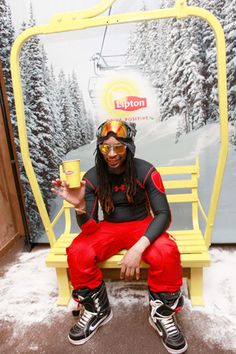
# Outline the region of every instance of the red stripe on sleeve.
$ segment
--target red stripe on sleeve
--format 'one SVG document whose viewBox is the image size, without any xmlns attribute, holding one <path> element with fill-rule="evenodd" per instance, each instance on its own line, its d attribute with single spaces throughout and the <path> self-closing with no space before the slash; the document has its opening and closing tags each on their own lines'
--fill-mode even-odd
<svg viewBox="0 0 236 354">
<path fill-rule="evenodd" d="M 152 172 L 151 177 L 152 180 L 156 188 L 162 193 L 166 192 L 165 191 L 161 176 L 160 175 L 157 170 L 156 172 L 156 170 Z"/>
</svg>

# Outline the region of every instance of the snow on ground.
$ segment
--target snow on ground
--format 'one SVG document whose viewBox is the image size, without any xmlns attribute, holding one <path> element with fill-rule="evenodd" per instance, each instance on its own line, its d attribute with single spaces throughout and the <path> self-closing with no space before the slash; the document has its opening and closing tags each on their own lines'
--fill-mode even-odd
<svg viewBox="0 0 236 354">
<path fill-rule="evenodd" d="M 54 269 L 45 267 L 45 257 L 49 250 L 39 250 L 35 249 L 30 253 L 23 253 L 18 256 L 13 264 L 9 266 L 4 275 L 0 280 L 0 320 L 12 323 L 14 326 L 15 336 L 19 335 L 19 328 L 22 332 L 33 324 L 42 323 L 49 324 L 55 317 L 63 319 L 64 314 L 70 312 L 75 305 L 73 299 L 67 308 L 56 305 L 57 293 L 57 287 L 55 273 Z M 236 350 L 236 311 L 235 307 L 236 299 L 236 284 L 235 279 L 236 257 L 236 252 L 235 248 L 226 250 L 219 247 L 211 248 L 212 265 L 204 270 L 204 289 L 205 307 L 200 307 L 192 308 L 190 302 L 186 297 L 185 306 L 185 312 L 182 316 L 188 318 L 191 322 L 191 326 L 196 329 L 203 341 L 215 343 L 219 344 L 224 350 Z M 107 282 L 107 286 L 111 304 L 114 307 L 122 305 L 128 307 L 132 306 L 139 303 L 147 303 L 148 300 L 146 286 L 145 282 Z M 183 289 L 186 294 L 186 284 Z"/>
<path fill-rule="evenodd" d="M 226 251 L 219 248 L 215 248 L 210 251 L 212 263 L 210 267 L 204 269 L 204 295 L 205 307 L 196 307 L 192 308 L 189 299 L 185 299 L 186 309 L 192 312 L 193 320 L 196 313 L 207 314 L 207 319 L 203 324 L 201 321 L 197 321 L 194 325 L 197 332 L 202 334 L 202 336 L 206 342 L 210 341 L 220 344 L 228 350 L 236 349 L 236 339 L 235 335 L 236 331 L 236 284 L 235 280 L 236 258 L 236 250 Z"/>
</svg>

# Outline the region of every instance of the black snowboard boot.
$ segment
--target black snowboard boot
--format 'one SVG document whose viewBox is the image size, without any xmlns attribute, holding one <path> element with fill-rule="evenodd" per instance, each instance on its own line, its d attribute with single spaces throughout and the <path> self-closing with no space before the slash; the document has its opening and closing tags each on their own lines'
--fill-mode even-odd
<svg viewBox="0 0 236 354">
<path fill-rule="evenodd" d="M 110 307 L 105 285 L 103 281 L 100 286 L 93 290 L 88 288 L 84 288 L 79 290 L 74 290 L 72 296 L 82 305 L 80 311 L 79 320 L 70 330 L 68 338 L 71 343 L 75 345 L 80 345 L 88 341 L 97 330 L 101 326 L 107 323 L 112 317 L 112 312 Z"/>
<path fill-rule="evenodd" d="M 182 353 L 186 351 L 188 346 L 185 338 L 182 333 L 180 328 L 177 323 L 175 316 L 175 312 L 181 309 L 183 305 L 183 297 L 180 290 L 174 293 L 162 292 L 164 293 L 154 293 L 149 290 L 150 314 L 149 321 L 151 325 L 159 334 L 162 338 L 163 344 L 169 353 Z"/>
</svg>

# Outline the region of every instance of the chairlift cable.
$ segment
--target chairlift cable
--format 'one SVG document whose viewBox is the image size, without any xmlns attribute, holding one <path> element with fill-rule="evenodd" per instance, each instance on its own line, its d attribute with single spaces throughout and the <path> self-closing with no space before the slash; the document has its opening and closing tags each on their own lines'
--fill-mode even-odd
<svg viewBox="0 0 236 354">
<path fill-rule="evenodd" d="M 99 58 L 101 58 L 104 44 L 107 31 L 108 25 L 106 25 L 104 32 L 102 43 L 101 47 L 100 52 Z M 110 17 L 112 7 L 112 5 L 109 9 L 108 17 L 109 15 Z"/>
</svg>

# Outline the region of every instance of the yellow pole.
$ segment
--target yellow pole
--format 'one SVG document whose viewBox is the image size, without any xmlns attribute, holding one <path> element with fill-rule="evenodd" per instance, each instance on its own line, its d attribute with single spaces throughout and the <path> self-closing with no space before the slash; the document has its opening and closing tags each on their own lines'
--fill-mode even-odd
<svg viewBox="0 0 236 354">
<path fill-rule="evenodd" d="M 29 153 L 28 141 L 27 137 L 26 124 L 24 110 L 23 94 L 20 76 L 19 57 L 20 50 L 23 43 L 18 37 L 16 40 L 11 53 L 11 71 L 13 83 L 14 97 L 15 101 L 16 113 L 18 124 L 18 130 L 20 142 L 23 163 L 28 177 L 37 206 L 49 240 L 51 247 L 55 242 L 56 240 L 52 225 L 51 224 L 48 213 L 45 206 L 37 180 L 31 161 Z"/>
<path fill-rule="evenodd" d="M 116 0 L 104 0 L 97 6 L 80 12 L 64 13 L 53 16 L 49 24 L 42 26 L 36 26 L 26 30 L 17 37 L 13 45 L 11 53 L 11 68 L 17 118 L 18 122 L 19 136 L 24 166 L 44 225 L 51 245 L 55 242 L 55 237 L 51 223 L 43 201 L 36 177 L 30 160 L 25 120 L 23 97 L 21 85 L 19 62 L 19 56 L 22 45 L 32 36 L 40 34 L 47 34 L 77 30 L 94 27 L 142 21 L 165 18 L 183 18 L 189 16 L 197 16 L 208 22 L 214 30 L 216 36 L 217 52 L 218 85 L 219 97 L 220 125 L 221 144 L 216 174 L 210 203 L 208 220 L 206 227 L 205 238 L 208 246 L 210 243 L 211 235 L 215 217 L 226 162 L 228 147 L 228 127 L 227 104 L 226 67 L 225 41 L 223 30 L 219 22 L 209 11 L 195 7 L 188 7 L 185 0 L 176 0 L 175 7 L 171 8 L 107 16 L 96 16 L 107 10 Z"/>
</svg>

